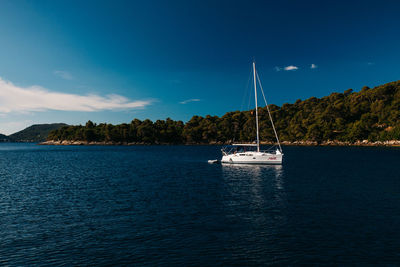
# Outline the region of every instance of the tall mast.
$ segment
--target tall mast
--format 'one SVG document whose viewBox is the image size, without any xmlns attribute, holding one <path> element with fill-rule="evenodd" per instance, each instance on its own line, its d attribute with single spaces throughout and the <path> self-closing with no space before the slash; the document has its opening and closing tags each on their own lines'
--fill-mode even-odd
<svg viewBox="0 0 400 267">
<path fill-rule="evenodd" d="M 258 114 L 257 97 L 256 79 L 256 74 L 255 63 L 253 60 L 253 72 L 254 80 L 255 98 L 255 103 L 256 117 L 256 121 L 257 139 L 257 152 L 261 151 L 260 150 L 259 139 L 259 131 L 258 118 Z"/>
</svg>

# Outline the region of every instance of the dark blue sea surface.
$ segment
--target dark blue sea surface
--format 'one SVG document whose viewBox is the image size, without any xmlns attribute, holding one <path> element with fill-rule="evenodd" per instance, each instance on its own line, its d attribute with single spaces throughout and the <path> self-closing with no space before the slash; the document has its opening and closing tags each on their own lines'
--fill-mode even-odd
<svg viewBox="0 0 400 267">
<path fill-rule="evenodd" d="M 400 148 L 316 147 L 284 147 L 285 158 L 283 166 L 252 166 L 208 164 L 206 160 L 220 158 L 220 146 L 131 146 L 127 147 L 109 146 L 40 146 L 32 144 L 0 144 L 0 265 L 112 265 L 183 266 L 236 265 L 361 264 L 400 264 Z"/>
</svg>

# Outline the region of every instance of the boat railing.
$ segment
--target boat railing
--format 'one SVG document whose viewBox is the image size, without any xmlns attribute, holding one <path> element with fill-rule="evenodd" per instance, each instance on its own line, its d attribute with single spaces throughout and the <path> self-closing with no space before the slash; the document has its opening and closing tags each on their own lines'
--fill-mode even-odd
<svg viewBox="0 0 400 267">
<path fill-rule="evenodd" d="M 221 151 L 224 156 L 225 154 L 225 156 L 233 153 L 234 147 L 230 147 L 226 146 L 222 148 Z"/>
<path fill-rule="evenodd" d="M 222 154 L 226 156 L 227 155 L 234 154 L 235 152 L 240 153 L 253 152 L 257 152 L 252 150 L 243 151 L 239 151 L 235 148 L 237 147 L 227 146 L 226 146 L 221 149 Z M 278 150 L 275 148 L 268 148 L 270 149 L 260 150 L 261 153 L 276 154 Z M 279 153 L 281 153 L 280 151 Z"/>
</svg>

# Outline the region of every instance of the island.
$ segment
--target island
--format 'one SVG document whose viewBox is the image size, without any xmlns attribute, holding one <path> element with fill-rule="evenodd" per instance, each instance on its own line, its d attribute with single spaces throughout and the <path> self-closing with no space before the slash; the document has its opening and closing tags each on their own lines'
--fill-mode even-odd
<svg viewBox="0 0 400 267">
<path fill-rule="evenodd" d="M 372 88 L 365 86 L 358 93 L 349 88 L 342 93 L 334 93 L 321 98 L 312 97 L 306 100 L 298 100 L 294 103 L 286 103 L 281 106 L 269 105 L 273 119 L 283 145 L 367 145 L 400 146 L 400 80 Z M 208 115 L 204 117 L 200 116 L 193 116 L 188 122 L 176 121 L 171 119 L 152 121 L 148 119 L 144 120 L 135 119 L 130 122 L 117 125 L 105 123 L 96 124 L 89 120 L 86 125 L 64 126 L 51 131 L 43 144 L 52 145 L 134 145 L 157 144 L 194 144 L 198 145 L 213 144 L 228 144 L 234 142 L 253 142 L 255 138 L 254 110 L 229 112 L 220 117 Z M 263 144 L 272 144 L 274 140 L 274 135 L 269 121 L 266 107 L 258 108 L 260 123 L 260 139 Z"/>
</svg>

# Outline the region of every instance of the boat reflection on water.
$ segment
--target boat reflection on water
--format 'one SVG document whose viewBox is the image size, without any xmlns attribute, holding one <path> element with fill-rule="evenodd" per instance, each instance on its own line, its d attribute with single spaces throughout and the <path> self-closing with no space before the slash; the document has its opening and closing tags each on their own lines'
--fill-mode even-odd
<svg viewBox="0 0 400 267">
<path fill-rule="evenodd" d="M 242 177 L 246 176 L 250 177 L 254 179 L 259 179 L 264 176 L 269 178 L 274 177 L 276 182 L 277 189 L 283 189 L 283 165 L 266 165 L 244 164 L 237 164 L 221 163 L 222 167 L 223 173 L 231 177 Z"/>
<path fill-rule="evenodd" d="M 244 211 L 243 216 L 244 223 L 248 223 L 254 227 L 263 227 L 263 229 L 270 229 L 271 232 L 264 234 L 270 235 L 282 225 L 286 223 L 286 214 L 287 205 L 284 174 L 284 166 L 280 165 L 229 164 L 221 164 L 223 176 L 225 182 L 228 195 L 225 201 L 225 207 L 228 213 L 236 213 L 231 216 L 237 216 L 238 208 Z"/>
<path fill-rule="evenodd" d="M 284 165 L 278 164 L 269 164 L 271 165 L 265 164 L 237 164 L 225 163 L 221 163 L 222 166 L 225 167 L 233 169 L 251 171 L 253 170 L 268 169 L 281 171 L 283 166 Z"/>
<path fill-rule="evenodd" d="M 282 165 L 265 165 L 243 164 L 226 164 L 222 163 L 222 168 L 223 176 L 229 184 L 240 182 L 235 186 L 244 185 L 251 186 L 256 189 L 261 186 L 264 186 L 263 190 L 271 191 L 275 192 L 280 191 L 284 191 L 284 170 Z"/>
</svg>

